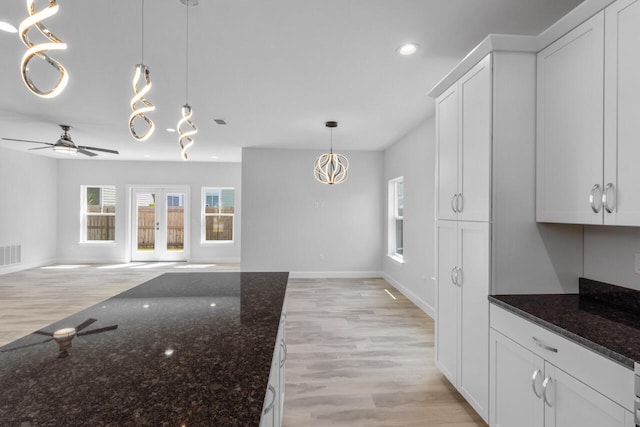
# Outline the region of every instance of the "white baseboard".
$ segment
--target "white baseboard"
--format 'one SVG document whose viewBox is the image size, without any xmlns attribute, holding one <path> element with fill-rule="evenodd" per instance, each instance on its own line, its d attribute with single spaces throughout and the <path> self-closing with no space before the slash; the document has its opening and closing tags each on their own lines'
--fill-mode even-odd
<svg viewBox="0 0 640 427">
<path fill-rule="evenodd" d="M 435 308 L 430 305 L 425 301 L 399 282 L 386 273 L 384 273 L 383 278 L 393 286 L 429 316 L 434 320 L 436 316 L 436 312 Z"/>
<path fill-rule="evenodd" d="M 299 271 L 297 272 L 290 272 L 289 277 L 295 279 L 313 279 L 336 278 L 383 278 L 383 272 L 379 271 Z"/>
<path fill-rule="evenodd" d="M 56 259 L 55 262 L 57 264 L 122 264 L 131 262 L 123 258 L 65 258 L 63 259 Z"/>
<path fill-rule="evenodd" d="M 1 268 L 0 269 L 0 275 L 22 271 L 35 268 L 42 267 L 47 265 L 56 264 L 56 259 L 50 259 L 45 261 L 26 263 L 22 263 Z"/>
<path fill-rule="evenodd" d="M 240 262 L 240 258 L 238 257 L 215 258 L 192 258 L 194 257 L 190 258 L 188 262 L 193 263 L 207 264 L 216 263 L 222 263 L 227 264 L 232 263 L 239 264 Z"/>
</svg>

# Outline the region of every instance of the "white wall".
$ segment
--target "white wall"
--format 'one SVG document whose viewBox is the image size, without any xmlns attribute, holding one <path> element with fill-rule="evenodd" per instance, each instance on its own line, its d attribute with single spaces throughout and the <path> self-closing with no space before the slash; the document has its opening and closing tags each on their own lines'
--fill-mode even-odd
<svg viewBox="0 0 640 427">
<path fill-rule="evenodd" d="M 241 163 L 162 162 L 103 161 L 83 159 L 81 160 L 58 160 L 58 226 L 57 257 L 59 262 L 124 262 L 129 260 L 130 254 L 128 239 L 127 185 L 189 185 L 191 189 L 190 217 L 190 262 L 239 262 L 241 234 L 240 224 L 241 218 Z M 80 245 L 80 189 L 81 185 L 115 185 L 117 194 L 116 221 L 116 241 L 114 245 L 98 246 Z M 236 191 L 235 243 L 221 243 L 215 246 L 200 244 L 201 220 L 200 215 L 201 187 L 234 187 Z"/>
<path fill-rule="evenodd" d="M 57 167 L 56 160 L 0 147 L 0 247 L 19 244 L 21 248 L 22 262 L 20 266 L 1 268 L 0 273 L 42 265 L 55 261 L 56 255 L 56 219 Z"/>
<path fill-rule="evenodd" d="M 635 254 L 640 254 L 640 228 L 632 227 L 590 226 L 584 226 L 584 276 L 588 278 L 640 290 L 640 274 L 634 273 Z"/>
<path fill-rule="evenodd" d="M 432 277 L 434 273 L 434 246 L 435 136 L 435 119 L 431 116 L 403 138 L 385 151 L 385 186 L 385 203 L 388 197 L 386 182 L 391 179 L 404 176 L 404 263 L 399 263 L 384 254 L 383 261 L 384 277 L 406 296 L 431 316 L 435 317 L 435 282 Z M 386 220 L 384 236 L 387 236 L 388 224 Z M 386 242 L 382 253 L 387 254 Z"/>
<path fill-rule="evenodd" d="M 381 254 L 383 250 L 383 153 L 366 151 L 341 152 L 350 160 L 349 176 L 346 182 L 331 186 L 318 183 L 313 176 L 313 162 L 320 152 L 316 150 L 295 150 L 246 148 L 243 151 L 242 182 L 243 190 L 242 199 L 244 210 L 242 220 L 243 240 L 241 258 L 242 271 L 289 271 L 298 276 L 344 277 L 381 276 Z"/>
</svg>

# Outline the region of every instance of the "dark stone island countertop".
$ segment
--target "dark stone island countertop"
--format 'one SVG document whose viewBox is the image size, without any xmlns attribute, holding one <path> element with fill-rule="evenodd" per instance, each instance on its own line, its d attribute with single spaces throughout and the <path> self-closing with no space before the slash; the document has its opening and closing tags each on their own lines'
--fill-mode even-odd
<svg viewBox="0 0 640 427">
<path fill-rule="evenodd" d="M 640 362 L 640 292 L 583 278 L 580 278 L 579 294 L 503 295 L 489 296 L 490 302 L 584 346 L 632 370 L 634 369 L 634 362 Z"/>
<path fill-rule="evenodd" d="M 235 426 L 250 427 L 259 425 L 289 273 L 167 273 L 0 348 L 0 425 L 9 427 L 46 426 Z M 52 332 L 69 327 L 79 329 L 66 353 L 52 336 Z"/>
</svg>

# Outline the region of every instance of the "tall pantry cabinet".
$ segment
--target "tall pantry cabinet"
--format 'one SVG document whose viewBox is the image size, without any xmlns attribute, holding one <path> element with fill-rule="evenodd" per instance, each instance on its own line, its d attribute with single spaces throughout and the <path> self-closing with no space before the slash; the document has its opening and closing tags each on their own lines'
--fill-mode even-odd
<svg viewBox="0 0 640 427">
<path fill-rule="evenodd" d="M 436 365 L 479 414 L 487 421 L 489 409 L 489 312 L 488 295 L 503 293 L 542 293 L 575 291 L 578 276 L 582 270 L 582 258 L 572 248 L 582 244 L 582 231 L 574 227 L 535 224 L 535 152 L 536 52 L 492 51 L 446 87 L 442 82 L 429 94 L 436 98 L 436 227 L 435 238 L 436 317 Z M 559 256 L 562 262 L 553 264 L 550 254 Z"/>
</svg>

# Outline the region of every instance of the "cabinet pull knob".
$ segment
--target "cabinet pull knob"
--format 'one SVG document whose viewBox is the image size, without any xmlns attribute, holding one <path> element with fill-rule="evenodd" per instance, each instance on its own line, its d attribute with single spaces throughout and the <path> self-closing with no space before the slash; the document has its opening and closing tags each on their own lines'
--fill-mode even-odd
<svg viewBox="0 0 640 427">
<path fill-rule="evenodd" d="M 602 201 L 602 196 L 599 198 L 596 197 L 596 191 L 600 190 L 600 186 L 599 184 L 595 184 L 590 191 L 589 202 L 591 208 L 594 213 L 599 213 L 602 206 L 601 202 L 596 208 L 596 202 L 597 200 Z"/>
<path fill-rule="evenodd" d="M 457 210 L 457 194 L 454 194 L 451 199 L 451 203 L 450 201 L 451 207 L 453 212 L 455 213 L 459 212 Z"/>
<path fill-rule="evenodd" d="M 546 350 L 556 353 L 558 352 L 558 349 L 553 347 L 549 346 L 541 340 L 534 336 L 532 336 L 533 339 L 536 344 L 540 347 Z"/>
<path fill-rule="evenodd" d="M 548 377 L 547 376 L 544 380 L 542 385 L 543 389 L 543 395 L 544 401 L 549 407 L 553 407 L 552 403 L 551 402 L 548 397 L 550 388 L 549 385 L 553 382 L 552 378 Z"/>
<path fill-rule="evenodd" d="M 270 384 L 268 386 L 268 390 L 272 392 L 273 397 L 270 404 L 264 409 L 263 414 L 265 415 L 270 412 L 273 408 L 275 402 L 276 392 L 274 387 Z"/>
<path fill-rule="evenodd" d="M 461 213 L 463 209 L 463 197 L 462 193 L 458 193 L 456 197 L 456 209 L 458 213 Z"/>
<path fill-rule="evenodd" d="M 607 213 L 612 213 L 614 208 L 615 202 L 615 190 L 614 193 L 614 197 L 609 197 L 609 193 L 614 187 L 613 183 L 608 183 L 605 188 L 602 195 L 602 204 L 604 207 Z"/>
<path fill-rule="evenodd" d="M 542 398 L 542 396 L 537 390 L 536 384 L 537 382 L 537 377 L 542 373 L 540 369 L 538 369 L 533 373 L 532 378 L 532 389 L 534 393 L 537 398 Z"/>
</svg>

